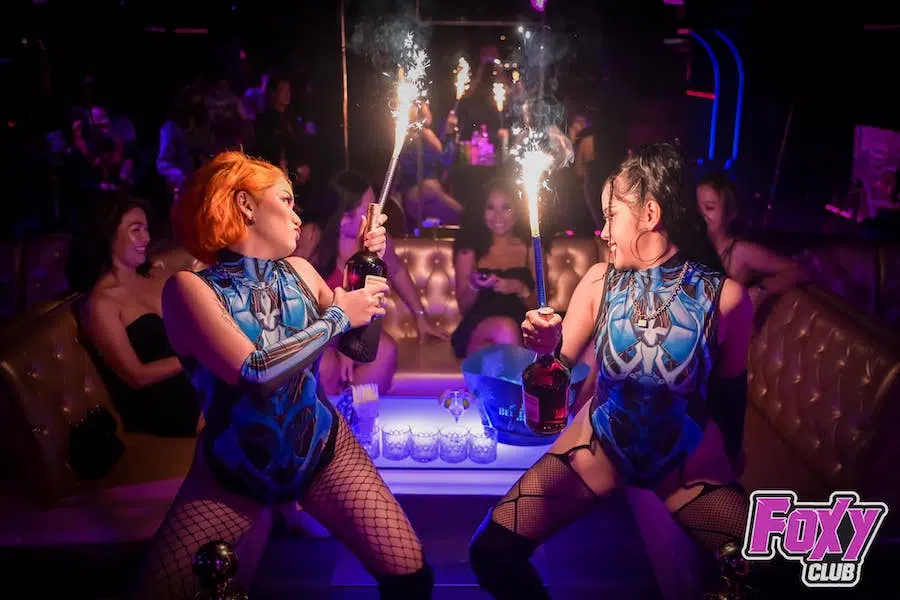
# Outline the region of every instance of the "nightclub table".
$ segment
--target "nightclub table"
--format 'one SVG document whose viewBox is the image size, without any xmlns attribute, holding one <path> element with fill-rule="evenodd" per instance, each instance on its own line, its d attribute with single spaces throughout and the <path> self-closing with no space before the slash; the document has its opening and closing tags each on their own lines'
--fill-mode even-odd
<svg viewBox="0 0 900 600">
<path fill-rule="evenodd" d="M 554 438 L 549 439 L 547 445 L 517 446 L 498 443 L 496 447 L 496 459 L 486 464 L 477 463 L 468 458 L 457 463 L 447 463 L 439 457 L 429 462 L 418 462 L 410 457 L 399 460 L 386 459 L 380 431 L 378 455 L 374 462 L 384 480 L 395 494 L 436 495 L 503 495 L 531 465 L 535 463 L 549 448 Z M 448 428 L 459 426 L 476 433 L 484 430 L 476 399 L 461 415 L 457 424 L 449 412 L 439 404 L 436 397 L 409 397 L 381 396 L 377 424 L 382 432 L 394 425 L 410 426 L 414 429 L 423 427 Z"/>
</svg>

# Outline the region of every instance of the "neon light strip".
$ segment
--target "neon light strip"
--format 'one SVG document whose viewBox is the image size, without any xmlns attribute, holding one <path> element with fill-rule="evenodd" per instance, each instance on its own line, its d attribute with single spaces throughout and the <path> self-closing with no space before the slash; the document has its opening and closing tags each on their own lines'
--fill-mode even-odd
<svg viewBox="0 0 900 600">
<path fill-rule="evenodd" d="M 687 90 L 686 93 L 687 96 L 712 100 L 716 99 L 716 95 L 713 93 L 694 90 Z"/>
<path fill-rule="evenodd" d="M 712 113 L 710 123 L 710 132 L 708 154 L 708 158 L 711 162 L 714 158 L 716 144 L 717 124 L 719 108 L 720 87 L 721 85 L 719 63 L 712 49 L 706 40 L 694 31 L 689 33 L 706 51 L 712 63 L 714 76 L 714 91 L 715 97 L 713 100 Z"/>
<path fill-rule="evenodd" d="M 737 49 L 732 40 L 719 30 L 715 28 L 714 32 L 729 48 L 735 60 L 738 71 L 738 95 L 735 116 L 731 158 L 725 163 L 725 170 L 729 169 L 737 160 L 739 144 L 742 112 L 744 95 L 744 89 L 745 75 L 741 57 Z"/>
</svg>

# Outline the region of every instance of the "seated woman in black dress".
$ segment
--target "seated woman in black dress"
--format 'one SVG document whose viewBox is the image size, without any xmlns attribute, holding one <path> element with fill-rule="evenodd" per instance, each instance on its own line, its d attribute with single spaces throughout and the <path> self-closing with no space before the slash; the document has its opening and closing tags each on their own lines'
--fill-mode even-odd
<svg viewBox="0 0 900 600">
<path fill-rule="evenodd" d="M 89 295 L 79 316 L 87 348 L 92 355 L 127 431 L 172 437 L 192 437 L 197 432 L 200 410 L 194 389 L 169 343 L 161 316 L 162 289 L 167 276 L 161 263 L 154 263 L 149 256 L 150 239 L 147 210 L 143 202 L 120 192 L 103 192 L 86 209 L 85 218 L 74 234 L 68 268 L 68 279 L 72 289 Z"/>
<path fill-rule="evenodd" d="M 536 297 L 526 212 L 516 204 L 516 187 L 510 182 L 496 180 L 488 185 L 483 214 L 475 213 L 463 223 L 454 246 L 454 262 L 456 278 L 456 295 L 463 318 L 452 335 L 451 340 L 456 356 L 462 358 L 492 344 L 521 344 L 520 325 L 528 309 L 536 307 Z"/>
</svg>

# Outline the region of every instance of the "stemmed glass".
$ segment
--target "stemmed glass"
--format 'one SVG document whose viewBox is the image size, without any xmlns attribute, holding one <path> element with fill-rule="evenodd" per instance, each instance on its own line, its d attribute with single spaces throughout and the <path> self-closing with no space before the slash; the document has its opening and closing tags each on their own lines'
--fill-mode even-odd
<svg viewBox="0 0 900 600">
<path fill-rule="evenodd" d="M 457 424 L 461 415 L 471 406 L 474 401 L 474 397 L 470 392 L 462 390 L 447 390 L 440 395 L 438 403 L 452 415 Z"/>
</svg>

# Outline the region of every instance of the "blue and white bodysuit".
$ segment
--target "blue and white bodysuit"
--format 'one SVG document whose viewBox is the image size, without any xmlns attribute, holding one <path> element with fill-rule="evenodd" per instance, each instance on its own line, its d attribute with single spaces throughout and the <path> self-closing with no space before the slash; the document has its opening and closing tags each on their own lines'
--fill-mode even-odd
<svg viewBox="0 0 900 600">
<path fill-rule="evenodd" d="M 312 292 L 287 261 L 255 259 L 223 250 L 220 263 L 197 274 L 210 287 L 239 327 L 257 348 L 244 362 L 238 387 L 224 382 L 196 360 L 183 358 L 182 362 L 201 398 L 206 425 L 201 435 L 202 450 L 217 480 L 226 488 L 270 505 L 299 499 L 314 477 L 332 458 L 339 417 L 318 382 L 319 356 L 336 338 L 349 329 L 349 320 L 342 310 L 334 306 L 321 310 Z"/>
<path fill-rule="evenodd" d="M 664 264 L 645 271 L 618 271 L 609 265 L 604 284 L 604 300 L 600 309 L 594 338 L 598 368 L 596 395 L 591 405 L 591 420 L 594 431 L 609 458 L 632 484 L 651 487 L 673 469 L 679 467 L 700 443 L 709 417 L 707 404 L 708 388 L 717 348 L 717 305 L 725 276 L 692 261 L 687 264 L 678 254 Z M 656 318 L 641 324 L 638 314 L 649 315 L 667 301 L 676 288 L 683 269 L 684 277 L 676 296 Z"/>
</svg>

